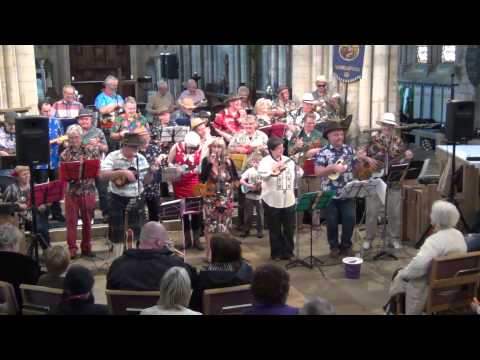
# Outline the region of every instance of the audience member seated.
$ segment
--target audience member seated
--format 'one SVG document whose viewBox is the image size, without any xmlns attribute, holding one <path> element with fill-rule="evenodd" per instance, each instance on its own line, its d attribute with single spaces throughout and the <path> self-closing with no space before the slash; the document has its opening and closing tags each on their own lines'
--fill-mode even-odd
<svg viewBox="0 0 480 360">
<path fill-rule="evenodd" d="M 72 265 L 65 276 L 63 299 L 55 308 L 51 310 L 50 314 L 55 315 L 109 315 L 108 306 L 100 304 L 95 304 L 94 298 L 92 290 L 94 285 L 94 277 L 90 270 L 80 265 Z"/>
<path fill-rule="evenodd" d="M 434 227 L 435 233 L 427 238 L 425 242 L 417 254 L 406 267 L 400 270 L 394 278 L 390 288 L 390 296 L 406 293 L 406 315 L 418 315 L 423 313 L 426 304 L 428 280 L 428 273 L 431 262 L 435 257 L 444 256 L 454 253 L 467 253 L 467 247 L 462 233 L 455 228 L 460 216 L 458 211 L 454 205 L 441 199 L 433 204 L 431 214 L 431 223 Z"/>
<path fill-rule="evenodd" d="M 254 299 L 254 305 L 243 314 L 247 315 L 298 315 L 300 309 L 286 305 L 290 286 L 290 281 L 288 272 L 280 266 L 272 264 L 267 264 L 258 267 L 253 274 L 253 279 L 251 285 L 251 289 Z"/>
<path fill-rule="evenodd" d="M 48 249 L 45 253 L 45 264 L 47 269 L 47 273 L 41 275 L 38 281 L 37 285 L 42 286 L 53 288 L 64 289 L 64 281 L 65 277 L 63 275 L 67 269 L 70 263 L 70 257 L 68 251 L 64 247 L 56 245 Z"/>
<path fill-rule="evenodd" d="M 207 266 L 206 269 L 199 272 L 197 285 L 194 289 L 191 302 L 191 309 L 198 311 L 202 311 L 202 300 L 204 290 L 229 287 L 247 284 L 251 282 L 253 274 L 253 269 L 246 261 L 242 260 L 242 255 L 240 242 L 231 235 L 227 233 L 220 233 L 212 235 L 211 246 L 212 263 Z"/>
<path fill-rule="evenodd" d="M 201 313 L 190 310 L 188 306 L 192 293 L 191 282 L 188 272 L 182 267 L 174 266 L 167 271 L 163 276 L 160 283 L 160 296 L 157 305 L 146 309 L 141 312 L 140 315 L 202 315 Z"/>
<path fill-rule="evenodd" d="M 29 257 L 21 253 L 21 242 L 24 242 L 24 236 L 22 232 L 12 224 L 6 223 L 1 225 L 0 226 L 0 281 L 4 281 L 12 284 L 16 292 L 17 300 L 21 307 L 21 293 L 19 287 L 22 284 L 29 284 L 33 285 L 37 284 L 39 277 L 41 273 L 40 268 L 36 262 Z"/>
<path fill-rule="evenodd" d="M 470 252 L 480 251 L 480 234 L 478 233 L 473 233 L 465 235 L 465 239 L 467 247 L 467 251 Z"/>
<path fill-rule="evenodd" d="M 324 299 L 319 297 L 316 297 L 306 302 L 304 306 L 299 310 L 299 315 L 336 315 L 334 307 L 331 303 Z"/>
<path fill-rule="evenodd" d="M 114 290 L 151 291 L 157 290 L 163 275 L 169 269 L 174 266 L 184 267 L 188 271 L 192 285 L 195 288 L 197 277 L 197 273 L 195 268 L 188 264 L 180 257 L 174 254 L 167 246 L 168 238 L 168 234 L 163 225 L 157 222 L 148 222 L 143 227 L 140 234 L 138 249 L 132 249 L 125 251 L 123 255 L 114 261 L 111 266 L 107 275 L 107 289 Z"/>
</svg>

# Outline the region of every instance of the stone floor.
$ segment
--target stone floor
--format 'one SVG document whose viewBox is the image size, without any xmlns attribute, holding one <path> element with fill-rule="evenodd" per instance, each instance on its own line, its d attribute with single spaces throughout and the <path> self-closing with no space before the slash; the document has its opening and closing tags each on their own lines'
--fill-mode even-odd
<svg viewBox="0 0 480 360">
<path fill-rule="evenodd" d="M 302 266 L 289 269 L 291 288 L 288 303 L 293 306 L 302 306 L 305 300 L 314 296 L 321 296 L 332 302 L 335 306 L 337 314 L 374 315 L 383 314 L 382 306 L 386 303 L 391 274 L 396 268 L 404 266 L 416 252 L 410 244 L 404 244 L 403 248 L 394 252 L 400 260 L 382 259 L 374 262 L 372 258 L 380 249 L 381 241 L 377 240 L 372 248 L 368 253 L 360 254 L 366 260 L 362 266 L 360 279 L 355 280 L 347 279 L 344 273 L 344 267 L 340 260 L 332 261 L 328 256 L 328 247 L 325 227 L 321 226 L 320 230 L 313 232 L 313 255 L 324 261 L 324 265 L 320 267 L 325 276 L 316 268 L 310 269 Z M 111 262 L 106 251 L 106 240 L 97 237 L 94 242 L 94 251 L 100 256 L 94 261 L 86 260 L 82 258 L 74 261 L 88 267 L 94 272 L 96 281 L 94 291 L 97 302 L 106 304 L 105 288 L 106 284 L 106 273 Z M 268 234 L 262 240 L 252 236 L 241 239 L 244 258 L 255 267 L 259 265 L 271 262 Z M 304 258 L 310 255 L 310 231 L 308 226 L 300 230 L 300 257 Z M 186 256 L 186 261 L 200 269 L 204 265 L 203 260 L 205 253 L 194 250 L 190 250 Z M 361 236 L 354 236 L 354 250 L 361 250 Z M 178 231 L 171 231 L 171 238 L 178 244 L 180 243 Z M 288 261 L 279 261 L 279 265 L 285 266 Z M 58 244 L 67 245 L 61 242 Z"/>
</svg>

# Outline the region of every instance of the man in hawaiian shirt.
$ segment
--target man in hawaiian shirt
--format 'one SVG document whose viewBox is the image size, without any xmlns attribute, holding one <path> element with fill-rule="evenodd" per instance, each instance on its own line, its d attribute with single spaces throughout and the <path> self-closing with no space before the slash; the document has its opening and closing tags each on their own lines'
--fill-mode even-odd
<svg viewBox="0 0 480 360">
<path fill-rule="evenodd" d="M 394 135 L 394 129 L 397 125 L 394 113 L 385 113 L 382 120 L 377 121 L 383 126 L 379 133 L 373 135 L 366 149 L 358 151 L 358 158 L 366 162 L 377 171 L 386 166 L 385 161 L 385 155 L 387 154 L 389 165 L 407 162 L 413 158 L 413 153 L 409 150 L 405 150 L 405 145 L 399 136 Z M 399 183 L 395 183 L 389 188 L 387 204 L 387 215 L 388 219 L 387 228 L 387 243 L 396 249 L 400 249 L 400 232 L 402 220 L 402 206 L 401 189 Z M 366 212 L 367 238 L 363 245 L 364 250 L 368 250 L 377 233 L 377 223 L 379 214 L 384 212 L 384 207 L 378 195 L 374 194 L 366 199 Z"/>
<path fill-rule="evenodd" d="M 323 134 L 324 138 L 328 139 L 329 143 L 318 152 L 315 159 L 315 175 L 322 177 L 321 191 L 334 191 L 335 195 L 325 210 L 327 226 L 327 235 L 330 248 L 330 257 L 337 258 L 341 255 L 353 256 L 352 243 L 351 239 L 355 223 L 355 205 L 353 199 L 342 199 L 341 196 L 343 190 L 347 183 L 353 180 L 353 168 L 356 161 L 356 157 L 353 149 L 351 146 L 344 144 L 345 135 L 343 126 L 336 122 L 329 122 Z M 338 242 L 338 228 L 340 216 L 342 223 L 342 228 L 341 243 Z M 340 176 L 335 180 L 331 180 L 328 176 L 337 172 Z M 343 163 L 336 162 L 343 159 Z"/>
<path fill-rule="evenodd" d="M 125 133 L 134 132 L 138 133 L 150 128 L 145 117 L 137 112 L 137 103 L 133 97 L 126 97 L 124 107 L 125 112 L 117 117 L 113 126 L 111 132 L 110 136 L 112 140 L 119 141 L 123 140 Z"/>
</svg>

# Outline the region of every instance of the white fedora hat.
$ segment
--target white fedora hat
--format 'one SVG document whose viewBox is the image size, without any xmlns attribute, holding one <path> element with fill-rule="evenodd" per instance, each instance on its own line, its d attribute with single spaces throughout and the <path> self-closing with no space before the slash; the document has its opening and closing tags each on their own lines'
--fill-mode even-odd
<svg viewBox="0 0 480 360">
<path fill-rule="evenodd" d="M 305 93 L 303 96 L 302 101 L 306 103 L 314 104 L 315 102 L 315 100 L 312 94 L 310 93 Z"/>
<path fill-rule="evenodd" d="M 398 125 L 395 119 L 395 115 L 392 113 L 386 112 L 388 113 L 384 113 L 383 119 L 378 120 L 377 122 L 380 123 L 393 126 L 397 126 Z"/>
<path fill-rule="evenodd" d="M 325 76 L 323 75 L 319 75 L 318 77 L 317 75 L 316 82 L 317 83 L 328 83 L 328 82 Z"/>
</svg>

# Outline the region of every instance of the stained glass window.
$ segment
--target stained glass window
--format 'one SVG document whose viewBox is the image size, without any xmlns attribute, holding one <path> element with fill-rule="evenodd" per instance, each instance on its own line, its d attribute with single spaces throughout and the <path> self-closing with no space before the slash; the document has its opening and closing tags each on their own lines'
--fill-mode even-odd
<svg viewBox="0 0 480 360">
<path fill-rule="evenodd" d="M 417 45 L 417 63 L 428 63 L 428 56 L 429 50 L 428 45 Z"/>
<path fill-rule="evenodd" d="M 455 55 L 456 47 L 455 45 L 443 45 L 442 48 L 442 52 L 441 59 L 442 63 L 451 63 L 455 62 L 456 58 L 456 53 Z"/>
</svg>

